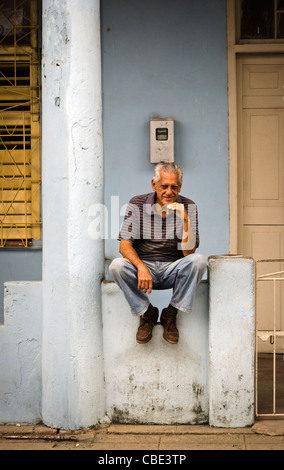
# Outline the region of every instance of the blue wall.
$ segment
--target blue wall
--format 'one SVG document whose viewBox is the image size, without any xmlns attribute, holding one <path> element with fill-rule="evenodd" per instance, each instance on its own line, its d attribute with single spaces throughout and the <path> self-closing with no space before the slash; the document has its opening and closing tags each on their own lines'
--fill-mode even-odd
<svg viewBox="0 0 284 470">
<path fill-rule="evenodd" d="M 149 117 L 171 117 L 175 119 L 176 162 L 182 166 L 185 176 L 181 193 L 197 202 L 199 212 L 201 245 L 199 251 L 206 255 L 227 253 L 229 249 L 228 143 L 227 62 L 226 37 L 226 0 L 110 0 L 102 0 L 103 101 L 105 184 L 105 201 L 110 216 L 111 196 L 119 196 L 120 208 L 134 195 L 151 191 L 151 180 L 154 166 L 149 161 Z M 112 259 L 118 255 L 118 242 L 111 238 L 110 228 L 106 245 L 106 258 Z"/>
</svg>

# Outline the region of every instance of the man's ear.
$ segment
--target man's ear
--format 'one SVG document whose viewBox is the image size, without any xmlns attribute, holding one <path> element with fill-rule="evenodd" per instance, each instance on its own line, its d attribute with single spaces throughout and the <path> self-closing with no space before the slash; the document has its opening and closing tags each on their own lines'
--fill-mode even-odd
<svg viewBox="0 0 284 470">
<path fill-rule="evenodd" d="M 155 191 L 156 189 L 156 184 L 153 178 L 151 181 L 152 186 L 152 190 Z"/>
</svg>

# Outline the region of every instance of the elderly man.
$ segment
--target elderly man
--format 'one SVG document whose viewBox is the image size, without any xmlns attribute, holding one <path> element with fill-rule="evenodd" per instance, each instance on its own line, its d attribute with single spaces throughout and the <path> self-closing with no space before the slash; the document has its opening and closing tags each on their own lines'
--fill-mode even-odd
<svg viewBox="0 0 284 470">
<path fill-rule="evenodd" d="M 163 327 L 163 338 L 173 344 L 178 342 L 179 334 L 176 324 L 177 311 L 189 313 L 192 309 L 197 286 L 207 268 L 207 261 L 203 255 L 195 253 L 199 243 L 197 207 L 193 201 L 179 195 L 182 185 L 183 173 L 180 167 L 173 163 L 160 163 L 155 167 L 151 193 L 133 197 L 129 202 L 119 236 L 121 258 L 114 259 L 110 266 L 110 272 L 116 282 L 122 290 L 131 309 L 132 314 L 140 316 L 140 322 L 136 336 L 137 342 L 142 344 L 148 342 L 152 337 L 152 331 L 159 317 L 158 309 L 151 304 L 147 295 L 151 293 L 153 289 L 173 289 L 170 305 L 162 310 L 160 320 Z"/>
</svg>

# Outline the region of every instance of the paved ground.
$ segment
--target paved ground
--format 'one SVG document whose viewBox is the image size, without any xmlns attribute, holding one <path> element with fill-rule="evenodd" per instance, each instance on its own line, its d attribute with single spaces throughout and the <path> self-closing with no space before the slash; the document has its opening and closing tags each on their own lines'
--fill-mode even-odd
<svg viewBox="0 0 284 470">
<path fill-rule="evenodd" d="M 166 464 L 170 463 L 177 464 L 183 463 L 183 461 L 168 461 L 172 459 L 180 459 L 180 457 L 173 457 L 174 453 L 168 451 L 178 451 L 177 455 L 182 455 L 182 451 L 201 450 L 284 450 L 284 421 L 277 420 L 273 421 L 259 421 L 251 428 L 223 429 L 212 428 L 208 426 L 196 426 L 178 425 L 174 426 L 148 425 L 109 425 L 74 432 L 51 429 L 44 426 L 0 426 L 0 450 L 91 450 L 100 451 L 97 458 L 110 459 L 115 455 L 115 451 L 130 451 L 124 455 L 131 455 L 131 451 L 139 451 L 141 456 L 145 455 L 143 464 L 149 464 L 149 454 L 159 450 L 159 454 L 167 453 L 168 457 L 160 457 L 168 460 L 159 463 Z M 102 461 L 98 463 L 115 463 L 114 461 L 108 462 Z M 104 451 L 114 451 L 108 454 Z M 127 462 L 122 462 L 128 467 Z M 123 456 L 123 452 L 117 455 Z"/>
</svg>

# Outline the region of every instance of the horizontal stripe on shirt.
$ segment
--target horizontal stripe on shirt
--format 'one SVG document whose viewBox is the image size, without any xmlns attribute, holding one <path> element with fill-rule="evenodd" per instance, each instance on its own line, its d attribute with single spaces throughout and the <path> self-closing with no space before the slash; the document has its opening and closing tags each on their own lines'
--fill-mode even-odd
<svg viewBox="0 0 284 470">
<path fill-rule="evenodd" d="M 170 212 L 164 219 L 157 212 L 155 206 L 156 192 L 152 193 L 136 196 L 129 201 L 124 219 L 119 235 L 118 240 L 130 240 L 140 259 L 156 261 L 174 261 L 183 257 L 183 253 L 181 249 L 181 243 L 183 232 L 183 222 L 174 212 Z M 199 247 L 198 214 L 196 204 L 191 200 L 180 195 L 178 195 L 176 202 L 184 205 L 190 219 L 191 225 L 196 241 L 196 246 Z"/>
</svg>

